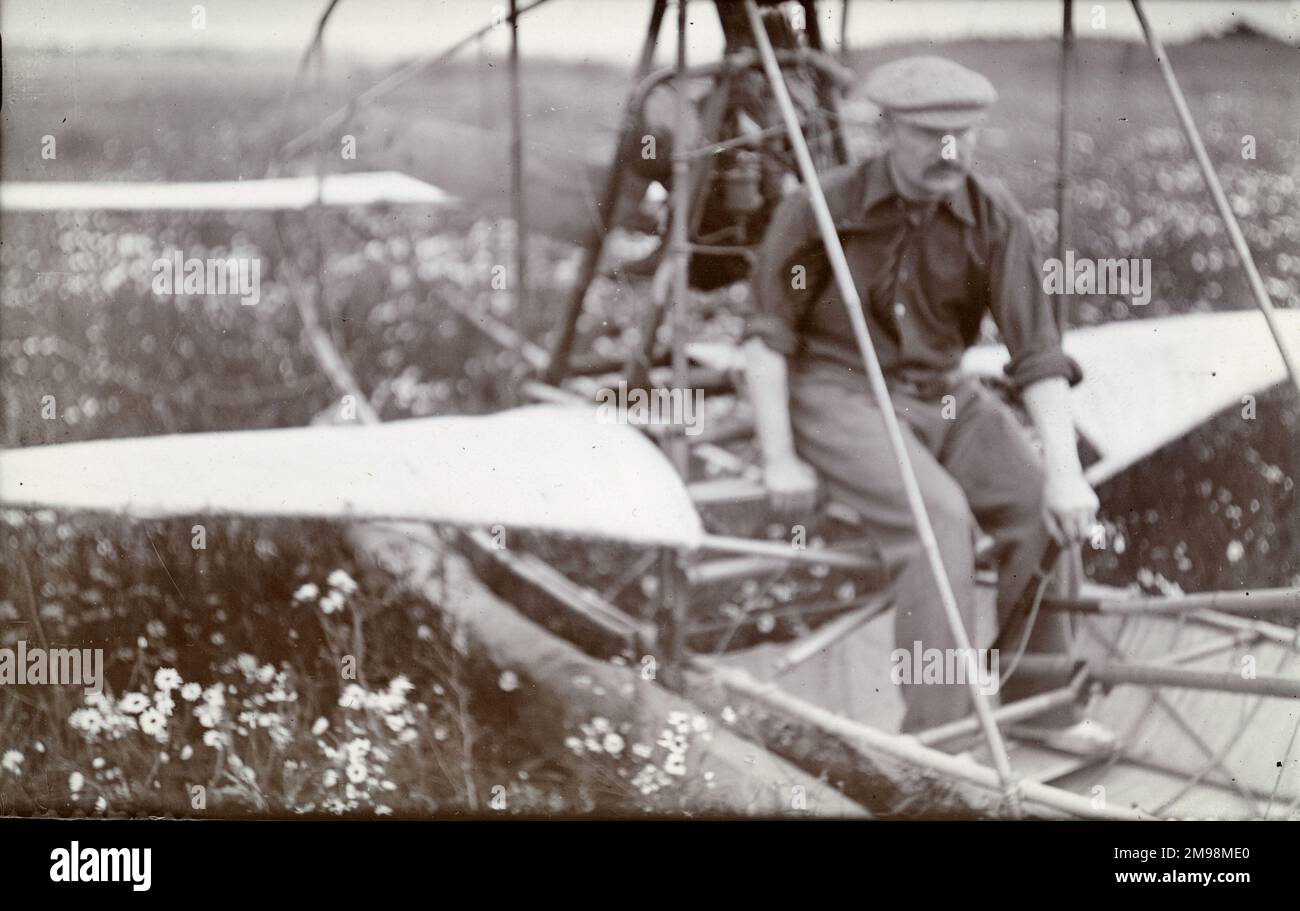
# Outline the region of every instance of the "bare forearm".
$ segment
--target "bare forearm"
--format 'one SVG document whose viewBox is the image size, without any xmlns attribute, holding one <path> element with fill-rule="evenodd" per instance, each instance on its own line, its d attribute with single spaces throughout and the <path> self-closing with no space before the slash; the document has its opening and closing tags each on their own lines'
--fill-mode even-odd
<svg viewBox="0 0 1300 911">
<path fill-rule="evenodd" d="M 1052 377 L 1034 383 L 1023 389 L 1021 395 L 1023 403 L 1041 438 L 1044 452 L 1044 470 L 1050 476 L 1076 475 L 1081 473 L 1074 424 L 1070 409 L 1068 384 L 1063 377 Z"/>
<path fill-rule="evenodd" d="M 743 346 L 746 362 L 746 376 L 755 417 L 756 429 L 765 461 L 769 463 L 794 456 L 794 447 L 789 408 L 788 373 L 785 358 L 758 338 L 751 338 Z"/>
</svg>

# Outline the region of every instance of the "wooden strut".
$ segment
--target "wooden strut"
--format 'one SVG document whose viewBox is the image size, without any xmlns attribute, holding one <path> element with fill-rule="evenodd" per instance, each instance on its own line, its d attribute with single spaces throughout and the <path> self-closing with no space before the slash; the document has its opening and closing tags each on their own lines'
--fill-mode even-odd
<svg viewBox="0 0 1300 911">
<path fill-rule="evenodd" d="M 1104 659 L 1078 659 L 1065 655 L 1027 654 L 1021 657 L 1017 671 L 1028 676 L 1049 677 L 1072 674 L 1081 666 L 1086 668 L 1088 680 L 1104 684 L 1131 684 L 1160 687 L 1164 686 L 1300 699 L 1300 678 L 1265 675 L 1245 679 L 1238 673 L 1209 671 L 1170 667 L 1162 664 L 1133 662 Z"/>
<path fill-rule="evenodd" d="M 625 159 L 634 153 L 636 144 L 635 128 L 636 122 L 634 103 L 638 89 L 635 84 L 625 100 L 623 118 L 619 128 L 605 185 L 595 216 L 596 220 L 588 243 L 584 245 L 578 278 L 561 319 L 558 333 L 550 350 L 550 361 L 543 378 L 550 384 L 558 384 L 566 375 L 575 338 L 577 322 L 582 312 L 587 290 L 594 278 L 598 267 L 606 232 L 613 223 L 614 213 L 620 197 Z M 652 66 L 659 33 L 667 7 L 667 0 L 655 0 L 635 76 L 638 83 L 649 71 Z"/>
<path fill-rule="evenodd" d="M 1212 164 L 1162 43 L 1151 27 L 1140 0 L 1131 0 L 1145 39 L 1155 58 L 1171 98 L 1177 117 L 1189 143 L 1218 213 L 1223 220 L 1230 240 L 1248 280 L 1256 304 L 1263 315 L 1281 355 L 1292 383 L 1300 392 L 1300 370 L 1282 336 L 1282 330 L 1277 321 L 1273 306 L 1246 241 Z"/>
<path fill-rule="evenodd" d="M 968 660 L 970 691 L 1002 787 L 1008 795 L 1014 795 L 1016 786 L 1008 757 L 989 699 L 979 689 L 971 641 L 962 621 L 939 551 L 933 528 L 925 508 L 920 488 L 908 456 L 883 373 L 868 331 L 861 302 L 808 148 L 798 124 L 798 118 L 755 0 L 744 0 L 752 33 L 788 133 L 834 274 L 840 295 L 848 314 L 875 398 L 879 405 L 910 509 L 937 588 L 946 618 L 956 643 Z"/>
<path fill-rule="evenodd" d="M 1005 781 L 995 770 L 974 760 L 961 758 L 922 744 L 916 737 L 890 734 L 809 703 L 785 692 L 777 684 L 761 682 L 745 671 L 697 658 L 691 659 L 726 689 L 785 715 L 816 727 L 863 749 L 881 753 L 930 770 L 941 775 L 978 785 L 986 789 L 1006 791 Z M 1155 817 L 1138 809 L 1098 806 L 1090 798 L 1027 779 L 1016 784 L 1025 801 L 1084 818 L 1128 820 L 1154 819 Z"/>
<path fill-rule="evenodd" d="M 1113 614 L 1168 615 L 1210 610 L 1247 613 L 1282 612 L 1300 612 L 1300 589 L 1275 588 L 1241 592 L 1219 591 L 1170 596 L 1126 598 L 1112 597 L 1077 598 L 1044 598 L 1042 609 L 1082 614 Z"/>
<path fill-rule="evenodd" d="M 689 215 L 691 190 L 689 149 L 692 143 L 689 138 L 691 107 L 688 91 L 687 55 L 687 0 L 676 0 L 677 9 L 676 92 L 675 131 L 672 177 L 669 263 L 671 286 L 671 367 L 674 387 L 683 388 L 687 382 L 688 370 L 685 349 L 690 291 L 688 277 L 690 253 L 687 219 Z M 685 655 L 689 608 L 689 588 L 681 574 L 679 557 L 672 549 L 666 549 L 662 552 L 659 593 L 662 639 L 666 652 L 666 672 L 672 677 L 680 671 L 680 658 Z M 669 456 L 683 481 L 689 476 L 690 452 L 685 435 L 676 432 L 667 439 Z M 653 337 L 648 344 L 653 347 Z"/>
<path fill-rule="evenodd" d="M 518 0 L 510 0 L 509 10 L 510 36 L 509 66 L 511 129 L 510 147 L 511 173 L 510 187 L 512 214 L 515 226 L 514 324 L 521 332 L 525 331 L 529 292 L 527 273 L 527 239 L 523 155 L 523 123 L 519 59 Z"/>
<path fill-rule="evenodd" d="M 1058 108 L 1058 155 L 1056 185 L 1057 231 L 1057 256 L 1059 261 L 1065 262 L 1070 238 L 1067 231 L 1070 204 L 1069 195 L 1072 155 L 1070 139 L 1073 121 L 1072 98 L 1071 94 L 1075 44 L 1073 26 L 1073 0 L 1063 0 L 1063 13 Z M 1059 335 L 1064 336 L 1069 323 L 1068 296 L 1061 295 L 1057 305 L 1056 314 Z"/>
</svg>

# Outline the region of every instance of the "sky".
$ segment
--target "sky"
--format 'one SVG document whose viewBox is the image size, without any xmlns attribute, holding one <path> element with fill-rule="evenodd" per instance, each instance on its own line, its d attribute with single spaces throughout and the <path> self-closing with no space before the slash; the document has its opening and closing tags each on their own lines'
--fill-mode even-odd
<svg viewBox="0 0 1300 911">
<path fill-rule="evenodd" d="M 296 54 L 303 48 L 325 3 L 320 0 L 51 0 L 5 0 L 0 6 L 0 31 L 7 46 L 61 47 L 74 50 L 117 47 L 261 51 Z M 848 43 L 860 46 L 916 39 L 942 41 L 968 37 L 1037 37 L 1060 34 L 1060 0 L 852 0 Z M 506 0 L 342 0 L 325 35 L 330 54 L 380 64 L 435 52 L 492 19 L 494 8 L 503 10 Z M 650 0 L 552 0 L 520 20 L 522 55 L 632 66 L 650 10 Z M 1169 44 L 1224 30 L 1241 20 L 1296 45 L 1300 29 L 1300 2 L 1281 0 L 1148 0 L 1146 7 L 1156 31 Z M 1128 0 L 1075 1 L 1075 28 L 1079 35 L 1134 40 L 1141 36 Z M 697 1 L 690 6 L 694 25 L 689 34 L 689 55 L 695 59 L 713 59 L 721 49 L 721 35 L 710 3 Z M 821 2 L 825 33 L 839 39 L 840 1 Z M 501 28 L 489 37 L 489 53 L 504 50 L 508 30 Z M 1104 29 L 1095 28 L 1097 7 L 1104 9 Z M 194 27 L 196 6 L 202 6 L 203 28 Z"/>
</svg>

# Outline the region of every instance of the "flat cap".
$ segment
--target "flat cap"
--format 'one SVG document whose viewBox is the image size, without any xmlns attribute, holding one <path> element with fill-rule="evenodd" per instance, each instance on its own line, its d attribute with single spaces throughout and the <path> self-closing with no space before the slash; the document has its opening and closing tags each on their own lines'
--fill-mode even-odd
<svg viewBox="0 0 1300 911">
<path fill-rule="evenodd" d="M 869 99 L 898 119 L 928 127 L 960 129 L 975 123 L 998 96 L 996 90 L 987 78 L 949 59 L 937 56 L 911 56 L 879 66 L 868 75 L 864 85 L 864 92 Z"/>
</svg>

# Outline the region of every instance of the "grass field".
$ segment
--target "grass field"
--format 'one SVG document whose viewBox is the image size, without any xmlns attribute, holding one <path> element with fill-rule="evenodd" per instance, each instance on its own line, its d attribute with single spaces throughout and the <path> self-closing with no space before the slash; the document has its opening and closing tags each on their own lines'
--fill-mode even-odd
<svg viewBox="0 0 1300 911">
<path fill-rule="evenodd" d="M 35 686 L 0 690 L 0 813 L 149 812 L 224 814 L 489 812 L 494 786 L 507 788 L 511 812 L 680 812 L 684 786 L 647 793 L 629 731 L 537 731 L 520 722 L 528 703 L 516 683 L 471 660 L 429 606 L 411 602 L 383 573 L 354 566 L 339 529 L 295 523 L 207 521 L 207 548 L 192 547 L 192 521 L 124 523 L 4 511 L 0 645 L 24 637 L 105 647 L 114 703 Z M 574 248 L 535 235 L 533 313 L 510 315 L 508 295 L 489 289 L 490 268 L 509 254 L 511 230 L 504 222 L 503 77 L 468 65 L 444 68 L 353 117 L 360 155 L 337 166 L 369 170 L 397 167 L 454 190 L 465 203 L 458 211 L 354 211 L 324 215 L 67 213 L 0 217 L 3 303 L 0 319 L 6 446 L 161 433 L 300 425 L 337 402 L 301 339 L 285 259 L 312 273 L 317 239 L 325 253 L 330 329 L 385 418 L 490 410 L 514 403 L 513 367 L 441 303 L 452 297 L 512 317 L 544 343 L 573 272 Z M 5 180 L 202 180 L 261 177 L 273 143 L 310 123 L 308 105 L 280 105 L 292 63 L 217 56 L 38 55 L 7 49 L 0 172 Z M 1221 417 L 1101 491 L 1112 548 L 1090 555 L 1096 577 L 1168 589 L 1300 584 L 1300 509 L 1293 481 L 1300 473 L 1300 405 L 1283 388 L 1262 399 L 1256 421 Z M 1083 42 L 1080 56 L 1073 238 L 1082 255 L 1149 256 L 1155 265 L 1155 298 L 1143 314 L 1112 298 L 1082 298 L 1071 317 L 1074 324 L 1250 306 L 1246 287 L 1182 140 L 1152 63 L 1141 46 Z M 1174 61 L 1276 305 L 1300 307 L 1300 138 L 1295 133 L 1296 49 L 1241 36 L 1174 49 Z M 989 75 L 1002 92 L 985 134 L 981 165 L 1013 187 L 1043 244 L 1052 244 L 1056 47 L 1049 42 L 956 43 L 942 52 Z M 626 79 L 609 69 L 548 63 L 527 66 L 530 209 L 543 219 L 556 186 L 609 153 Z M 264 259 L 262 303 L 243 309 L 225 299 L 156 298 L 150 291 L 150 262 L 177 245 L 193 256 L 254 255 Z M 583 339 L 619 351 L 645 289 L 600 281 Z M 330 108 L 383 74 L 332 72 L 324 100 Z M 337 657 L 360 640 L 367 646 L 359 693 L 339 679 Z M 451 120 L 478 138 L 458 155 L 432 144 Z M 564 740 L 601 743 L 619 734 L 599 772 Z M 920 48 L 898 47 L 855 58 L 859 70 Z M 127 693 L 139 693 L 154 714 L 121 709 Z M 726 334 L 736 318 L 722 310 L 707 330 Z M 192 806 L 192 785 L 207 786 L 207 806 Z M 44 136 L 56 137 L 57 158 L 40 157 Z M 1256 158 L 1242 158 L 1243 137 L 1253 136 Z M 53 420 L 41 412 L 46 395 L 58 404 Z M 575 548 L 563 547 L 576 567 L 588 562 Z M 721 297 L 743 312 L 744 295 Z"/>
</svg>

